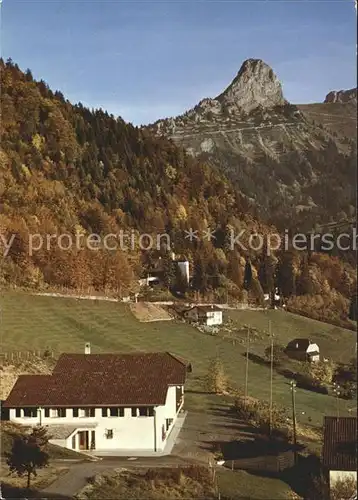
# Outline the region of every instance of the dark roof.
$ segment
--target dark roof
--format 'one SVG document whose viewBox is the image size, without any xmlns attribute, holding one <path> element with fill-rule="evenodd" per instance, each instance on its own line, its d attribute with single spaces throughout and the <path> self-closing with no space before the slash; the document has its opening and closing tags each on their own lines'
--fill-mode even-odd
<svg viewBox="0 0 358 500">
<path fill-rule="evenodd" d="M 217 311 L 222 311 L 222 309 L 216 306 L 206 305 L 196 305 L 192 307 L 187 311 L 197 309 L 199 313 L 200 312 L 205 312 L 203 313 Z"/>
<path fill-rule="evenodd" d="M 325 417 L 324 422 L 323 464 L 326 467 L 330 470 L 345 471 L 352 471 L 357 469 L 357 417 Z"/>
<path fill-rule="evenodd" d="M 297 349 L 301 351 L 306 351 L 311 342 L 310 341 L 309 339 L 305 338 L 299 338 L 292 340 L 288 343 L 287 348 L 288 349 Z M 298 344 L 298 347 L 295 346 Z"/>
<path fill-rule="evenodd" d="M 55 367 L 52 375 L 23 375 L 19 377 L 4 405 L 5 407 L 34 406 L 89 406 L 120 405 L 132 406 L 139 405 L 161 405 L 165 404 L 168 385 L 184 385 L 186 376 L 188 363 L 172 354 L 167 352 L 155 353 L 109 354 L 62 354 Z"/>
</svg>

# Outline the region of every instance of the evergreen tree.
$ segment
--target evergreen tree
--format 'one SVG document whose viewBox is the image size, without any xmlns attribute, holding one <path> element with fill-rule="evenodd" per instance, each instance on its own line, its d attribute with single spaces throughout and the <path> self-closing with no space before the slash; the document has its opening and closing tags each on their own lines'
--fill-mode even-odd
<svg viewBox="0 0 358 500">
<path fill-rule="evenodd" d="M 258 273 L 258 277 L 264 293 L 270 294 L 271 296 L 274 291 L 275 285 L 276 262 L 274 258 L 270 255 L 268 255 L 267 248 L 267 243 L 265 242 L 262 254 Z"/>
<path fill-rule="evenodd" d="M 208 279 L 207 275 L 206 266 L 202 257 L 199 255 L 194 262 L 193 286 L 193 289 L 200 292 L 205 292 L 207 289 L 208 283 Z"/>
<path fill-rule="evenodd" d="M 175 283 L 176 277 L 175 264 L 172 260 L 170 255 L 168 254 L 162 258 L 163 272 L 163 283 L 165 287 L 169 290 Z"/>
<path fill-rule="evenodd" d="M 37 470 L 48 466 L 49 454 L 44 450 L 44 446 L 48 443 L 49 436 L 48 438 L 45 428 L 39 426 L 34 428 L 31 434 L 27 435 L 15 436 L 11 450 L 7 455 L 7 463 L 11 472 L 20 476 L 27 475 L 27 488 L 30 488 L 31 482 L 31 476 L 37 476 Z"/>
<path fill-rule="evenodd" d="M 295 295 L 296 289 L 296 282 L 293 263 L 294 255 L 292 251 L 287 251 L 282 254 L 278 267 L 277 281 L 279 292 L 284 298 L 288 298 L 293 295 Z"/>
<path fill-rule="evenodd" d="M 358 305 L 357 294 L 354 294 L 351 298 L 350 304 L 349 315 L 349 319 L 355 321 L 357 321 L 358 316 L 357 311 L 358 313 Z"/>
<path fill-rule="evenodd" d="M 251 286 L 252 280 L 252 269 L 250 260 L 246 260 L 244 274 L 244 283 L 243 285 L 245 290 L 249 290 Z"/>
</svg>

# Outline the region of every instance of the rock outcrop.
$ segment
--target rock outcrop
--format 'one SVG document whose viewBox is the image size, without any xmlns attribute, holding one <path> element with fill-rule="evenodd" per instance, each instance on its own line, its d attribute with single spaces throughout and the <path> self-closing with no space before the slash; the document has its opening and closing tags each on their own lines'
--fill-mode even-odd
<svg viewBox="0 0 358 500">
<path fill-rule="evenodd" d="M 158 121 L 147 127 L 156 134 L 168 137 L 194 156 L 200 156 L 227 176 L 243 196 L 259 210 L 260 216 L 282 226 L 286 217 L 291 224 L 293 216 L 300 223 L 300 227 L 310 228 L 313 221 L 326 220 L 328 213 L 335 217 L 338 212 L 352 213 L 355 203 L 355 163 L 356 151 L 355 138 L 356 116 L 355 106 L 344 104 L 329 104 L 293 105 L 285 100 L 280 82 L 271 67 L 260 59 L 248 59 L 242 65 L 237 75 L 227 88 L 216 97 L 203 99 L 196 106 L 179 116 Z M 344 94 L 340 92 L 329 98 L 336 102 L 352 99 L 356 94 L 354 89 Z M 341 200 L 344 195 L 345 204 L 333 200 Z"/>
<path fill-rule="evenodd" d="M 348 103 L 357 104 L 357 88 L 352 88 L 354 89 L 336 91 L 332 91 L 328 93 L 325 99 L 324 103 Z"/>
<path fill-rule="evenodd" d="M 218 96 L 216 100 L 226 105 L 236 106 L 246 112 L 249 112 L 259 106 L 266 108 L 271 108 L 287 104 L 284 98 L 281 84 L 271 67 L 259 59 L 248 59 L 242 65 L 236 77 L 223 93 Z"/>
</svg>

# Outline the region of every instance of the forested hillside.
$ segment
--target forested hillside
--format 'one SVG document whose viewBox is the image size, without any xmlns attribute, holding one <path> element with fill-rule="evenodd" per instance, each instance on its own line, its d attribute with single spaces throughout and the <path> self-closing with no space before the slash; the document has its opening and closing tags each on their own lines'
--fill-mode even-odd
<svg viewBox="0 0 358 500">
<path fill-rule="evenodd" d="M 70 246 L 65 251 L 53 243 L 29 253 L 29 235 L 39 234 L 46 243 L 46 235 L 115 234 L 122 230 L 135 235 L 146 233 L 153 235 L 167 233 L 177 254 L 186 256 L 190 260 L 193 277 L 192 291 L 217 298 L 229 295 L 241 299 L 246 291 L 257 303 L 262 301 L 263 292 L 270 292 L 276 285 L 297 310 L 308 309 L 314 302 L 316 313 L 338 321 L 346 321 L 355 278 L 350 265 L 344 266 L 337 255 L 296 252 L 277 252 L 275 257 L 265 257 L 265 249 L 244 251 L 229 246 L 229 232 L 247 231 L 240 241 L 245 244 L 252 233 L 268 234 L 277 230 L 259 221 L 249 211 L 249 205 L 222 173 L 188 154 L 165 137 L 156 137 L 148 131 L 134 127 L 102 110 L 89 110 L 80 104 L 72 105 L 59 91 L 52 92 L 44 81 L 35 82 L 30 71 L 23 72 L 10 60 L 5 63 L 1 60 L 1 106 L 0 197 L 0 285 L 39 289 L 47 286 L 125 294 L 136 287 L 135 283 L 152 257 L 151 252 L 141 252 L 138 247 L 122 250 L 104 251 Z M 209 228 L 217 230 L 214 237 L 191 242 L 185 237 L 189 227 L 201 233 Z M 4 245 L 13 235 L 14 239 L 8 250 Z"/>
</svg>

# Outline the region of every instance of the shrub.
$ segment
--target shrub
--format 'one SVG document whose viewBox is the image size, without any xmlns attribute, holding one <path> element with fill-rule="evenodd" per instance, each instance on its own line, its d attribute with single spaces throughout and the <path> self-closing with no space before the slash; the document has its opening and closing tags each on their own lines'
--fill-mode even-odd
<svg viewBox="0 0 358 500">
<path fill-rule="evenodd" d="M 281 345 L 274 345 L 273 348 L 273 363 L 277 365 L 285 359 L 287 359 L 287 356 L 285 352 L 285 346 Z M 265 350 L 265 358 L 269 363 L 271 359 L 271 346 L 268 346 Z"/>
<path fill-rule="evenodd" d="M 331 486 L 330 491 L 330 500 L 350 500 L 357 491 L 357 481 L 352 475 L 345 478 L 339 479 Z"/>
<path fill-rule="evenodd" d="M 212 359 L 209 365 L 209 369 L 207 377 L 207 388 L 209 392 L 217 394 L 222 394 L 227 390 L 228 386 L 228 380 L 226 375 L 224 369 L 221 359 L 217 357 Z"/>
<path fill-rule="evenodd" d="M 335 371 L 335 364 L 331 361 L 326 362 L 314 362 L 309 364 L 309 374 L 312 378 L 320 383 L 327 384 L 331 384 Z"/>
<path fill-rule="evenodd" d="M 235 401 L 233 409 L 236 414 L 242 419 L 247 421 L 253 425 L 259 427 L 263 433 L 268 434 L 270 429 L 270 407 L 268 402 L 255 399 L 256 398 L 242 396 L 238 396 Z M 288 437 L 289 432 L 287 422 L 288 417 L 285 409 L 279 407 L 275 405 L 272 405 L 272 429 L 280 430 L 281 435 L 286 433 Z"/>
</svg>

